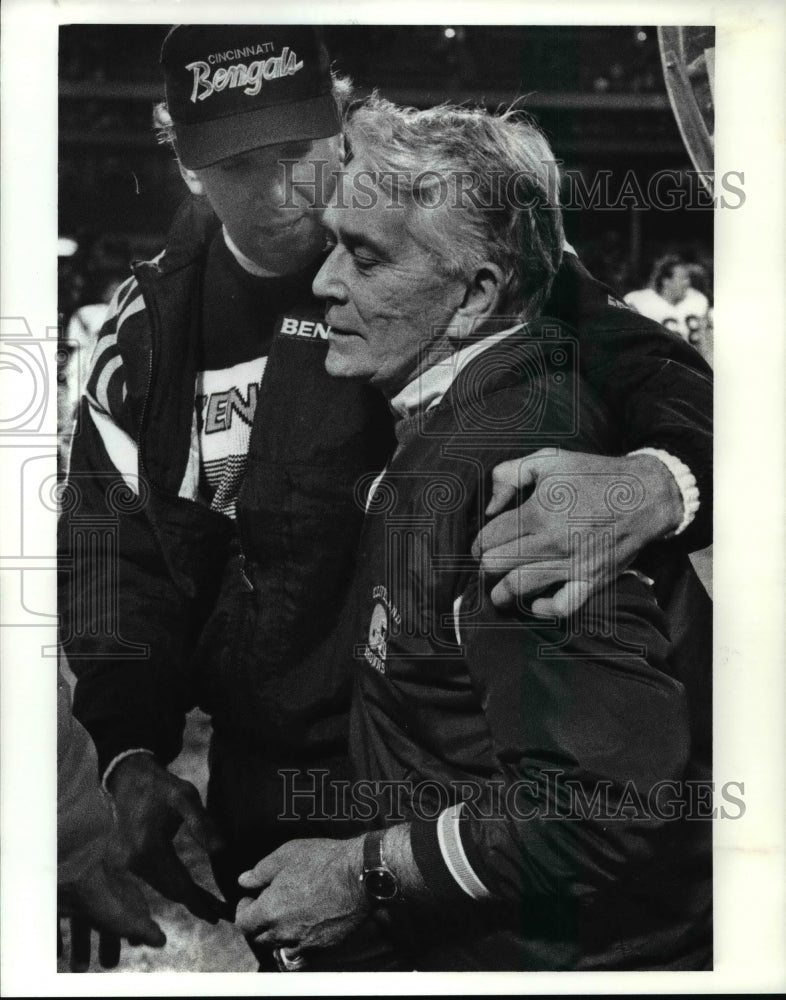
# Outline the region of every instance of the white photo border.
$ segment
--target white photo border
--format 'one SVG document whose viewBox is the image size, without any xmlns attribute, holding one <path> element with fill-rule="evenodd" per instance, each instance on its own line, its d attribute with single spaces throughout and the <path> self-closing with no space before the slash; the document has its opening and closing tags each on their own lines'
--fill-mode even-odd
<svg viewBox="0 0 786 1000">
<path fill-rule="evenodd" d="M 784 143 L 786 5 L 777 0 L 698 2 L 573 2 L 399 3 L 393 8 L 367 2 L 271 3 L 132 0 L 5 0 L 2 6 L 2 303 L 3 333 L 24 317 L 36 343 L 42 343 L 54 400 L 56 335 L 57 141 L 57 43 L 60 24 L 267 21 L 318 23 L 716 24 L 716 172 L 743 171 L 746 199 L 742 209 L 715 211 L 715 361 L 717 422 L 714 572 L 715 638 L 715 782 L 744 781 L 745 817 L 715 824 L 715 967 L 714 972 L 422 974 L 304 974 L 265 981 L 255 974 L 58 975 L 55 970 L 55 661 L 41 657 L 41 646 L 55 644 L 54 620 L 45 618 L 40 628 L 0 627 L 2 666 L 0 815 L 2 819 L 2 989 L 5 996 L 183 996 L 280 994 L 513 994 L 762 993 L 786 990 L 786 905 L 784 740 L 786 703 L 783 635 L 786 467 L 784 376 L 786 371 Z M 54 511 L 23 506 L 20 482 L 25 463 L 49 455 L 55 465 L 56 408 L 51 404 L 35 437 L 1 440 L 0 563 L 3 602 L 54 607 Z M 18 537 L 22 517 L 30 548 L 21 549 Z"/>
</svg>

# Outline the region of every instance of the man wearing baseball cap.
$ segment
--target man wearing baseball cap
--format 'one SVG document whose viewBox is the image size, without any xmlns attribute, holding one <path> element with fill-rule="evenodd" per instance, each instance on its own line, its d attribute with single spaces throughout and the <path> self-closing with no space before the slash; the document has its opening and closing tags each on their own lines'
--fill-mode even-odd
<svg viewBox="0 0 786 1000">
<path fill-rule="evenodd" d="M 79 507 L 61 517 L 61 623 L 63 647 L 78 678 L 74 710 L 95 740 L 101 769 L 137 858 L 136 869 L 153 887 L 212 922 L 226 912 L 222 903 L 194 883 L 171 844 L 181 824 L 212 857 L 217 883 L 230 903 L 240 898 L 237 876 L 282 843 L 303 836 L 346 837 L 353 832 L 333 794 L 349 771 L 346 752 L 349 679 L 334 648 L 334 631 L 349 583 L 363 514 L 354 492 L 360 479 L 383 468 L 393 446 L 389 409 L 375 391 L 352 380 L 332 380 L 323 369 L 329 332 L 310 286 L 324 258 L 320 215 L 341 164 L 341 114 L 350 88 L 333 74 L 315 29 L 301 26 L 178 25 L 166 36 L 161 57 L 168 102 L 157 114 L 160 133 L 173 144 L 191 198 L 176 216 L 163 255 L 140 265 L 118 293 L 101 333 L 72 448 L 69 479 L 78 489 Z M 646 543 L 679 529 L 679 545 L 708 545 L 711 388 L 703 395 L 707 408 L 686 410 L 679 400 L 698 398 L 692 382 L 706 379 L 706 367 L 691 348 L 632 314 L 630 323 L 609 322 L 608 294 L 566 253 L 550 309 L 577 326 L 590 380 L 626 429 L 627 450 L 650 446 L 661 453 L 617 459 L 577 456 L 583 462 L 623 463 L 643 480 L 652 504 L 645 517 L 633 511 L 612 562 L 596 566 L 576 585 L 569 560 L 532 578 L 515 575 L 518 564 L 564 553 L 564 521 L 525 503 L 523 524 L 514 510 L 486 526 L 482 540 L 499 578 L 493 597 L 501 602 L 551 587 L 532 610 L 563 613 L 626 564 Z M 166 770 L 181 748 L 185 713 L 197 703 L 211 715 L 213 727 L 207 813 L 194 787 Z M 573 470 L 574 457 L 535 454 L 524 469 L 502 470 L 498 498 L 515 493 L 520 479 Z M 79 532 L 109 512 L 117 527 L 116 550 L 104 547 L 98 560 Z M 700 479 L 701 501 L 696 501 L 692 472 Z"/>
<path fill-rule="evenodd" d="M 225 242 L 246 273 L 263 277 L 290 274 L 313 262 L 324 242 L 314 198 L 315 185 L 330 184 L 331 172 L 338 169 L 341 125 L 341 105 L 349 92 L 349 84 L 331 75 L 327 54 L 313 28 L 266 26 L 184 26 L 175 27 L 164 41 L 161 59 L 165 78 L 167 123 L 163 130 L 174 146 L 185 181 L 194 195 L 205 195 L 223 224 Z M 279 159 L 286 160 L 286 169 L 279 170 Z"/>
<path fill-rule="evenodd" d="M 186 168 L 200 169 L 253 149 L 294 140 L 315 140 L 339 134 L 341 127 L 327 55 L 315 34 L 309 28 L 265 26 L 181 26 L 171 31 L 162 48 L 162 66 L 165 72 L 167 105 L 176 127 L 178 159 Z"/>
<path fill-rule="evenodd" d="M 175 147 L 182 176 L 194 197 L 178 212 L 163 255 L 138 266 L 118 294 L 100 336 L 74 440 L 69 476 L 80 492 L 80 513 L 106 511 L 113 482 L 119 478 L 135 497 L 120 519 L 118 563 L 63 575 L 63 646 L 79 679 L 74 708 L 96 740 L 105 785 L 113 795 L 137 859 L 136 870 L 154 887 L 208 921 L 231 911 L 193 881 L 171 846 L 180 823 L 211 854 L 218 885 L 230 902 L 240 895 L 236 876 L 260 854 L 291 837 L 343 829 L 319 798 L 319 770 L 339 780 L 346 774 L 347 682 L 331 654 L 330 636 L 349 582 L 362 513 L 353 496 L 357 479 L 383 466 L 391 444 L 390 419 L 381 398 L 359 385 L 335 386 L 324 371 L 323 308 L 310 291 L 325 245 L 313 192 L 315 175 L 327 185 L 339 167 L 341 106 L 350 88 L 333 75 L 316 31 L 299 26 L 178 26 L 169 33 L 161 50 L 167 101 L 157 117 Z M 208 818 L 193 787 L 165 769 L 181 747 L 185 711 L 198 703 L 213 716 Z M 90 636 L 76 620 L 97 618 L 79 582 L 119 574 L 117 622 Z M 299 817 L 283 823 L 285 779 L 278 772 L 318 769 L 314 782 L 293 805 Z"/>
</svg>

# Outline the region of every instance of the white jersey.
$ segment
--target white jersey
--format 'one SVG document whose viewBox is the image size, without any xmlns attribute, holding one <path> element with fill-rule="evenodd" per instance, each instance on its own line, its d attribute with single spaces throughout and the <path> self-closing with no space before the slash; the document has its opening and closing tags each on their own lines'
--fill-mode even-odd
<svg viewBox="0 0 786 1000">
<path fill-rule="evenodd" d="M 641 314 L 658 322 L 668 329 L 678 333 L 692 343 L 700 339 L 706 329 L 708 321 L 709 302 L 705 295 L 693 288 L 689 289 L 685 297 L 675 305 L 670 303 L 651 288 L 646 288 L 628 293 L 624 298 L 625 303 L 632 307 Z"/>
<path fill-rule="evenodd" d="M 195 406 L 201 466 L 212 496 L 210 507 L 233 518 L 236 514 L 235 505 L 246 467 L 252 426 L 263 375 L 267 362 L 267 356 L 261 356 L 225 369 L 200 372 L 197 376 Z"/>
</svg>

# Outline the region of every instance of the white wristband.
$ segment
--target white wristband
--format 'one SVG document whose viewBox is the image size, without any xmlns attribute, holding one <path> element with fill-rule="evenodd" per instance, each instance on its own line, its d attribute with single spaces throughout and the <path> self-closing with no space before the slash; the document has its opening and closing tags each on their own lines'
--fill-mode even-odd
<svg viewBox="0 0 786 1000">
<path fill-rule="evenodd" d="M 110 776 L 118 764 L 123 760 L 135 754 L 147 754 L 155 756 L 154 752 L 146 748 L 135 748 L 124 751 L 119 754 L 110 762 L 105 771 L 102 780 L 102 786 L 105 791 L 109 792 L 107 783 Z"/>
<path fill-rule="evenodd" d="M 668 469 L 678 486 L 683 502 L 683 516 L 679 526 L 664 537 L 669 538 L 682 534 L 693 521 L 700 506 L 700 499 L 699 492 L 695 477 L 684 463 L 664 450 L 646 447 L 629 453 L 629 455 L 644 454 L 658 458 Z"/>
</svg>

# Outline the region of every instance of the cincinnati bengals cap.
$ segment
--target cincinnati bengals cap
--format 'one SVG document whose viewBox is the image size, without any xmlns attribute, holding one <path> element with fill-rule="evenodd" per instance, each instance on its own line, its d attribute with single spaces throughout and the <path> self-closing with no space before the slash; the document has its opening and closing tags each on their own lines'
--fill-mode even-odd
<svg viewBox="0 0 786 1000">
<path fill-rule="evenodd" d="M 241 153 L 269 145 L 298 140 L 314 140 L 341 132 L 340 116 L 332 92 L 329 58 L 316 29 L 307 26 L 261 25 L 174 25 L 163 42 L 161 57 L 167 106 L 174 125 L 178 157 L 186 168 L 199 169 Z"/>
</svg>

